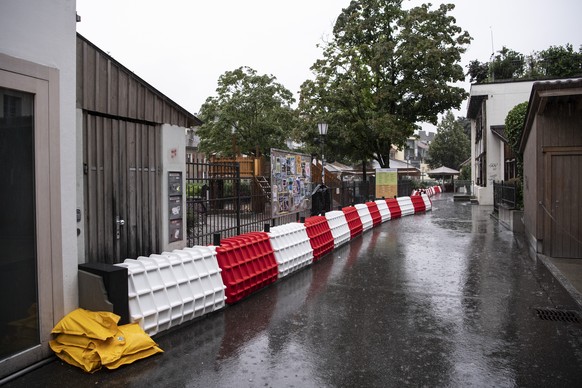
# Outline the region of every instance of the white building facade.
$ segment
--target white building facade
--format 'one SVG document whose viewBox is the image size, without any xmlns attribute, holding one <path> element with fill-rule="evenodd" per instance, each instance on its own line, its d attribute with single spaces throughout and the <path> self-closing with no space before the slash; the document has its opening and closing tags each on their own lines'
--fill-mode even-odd
<svg viewBox="0 0 582 388">
<path fill-rule="evenodd" d="M 500 135 L 505 127 L 505 119 L 509 111 L 518 104 L 528 101 L 532 87 L 534 81 L 514 81 L 482 84 L 472 84 L 470 91 L 467 116 L 471 121 L 471 156 L 472 166 L 471 173 L 474 184 L 473 191 L 479 205 L 493 205 L 493 182 L 503 180 L 505 176 L 505 144 Z"/>
<path fill-rule="evenodd" d="M 76 28 L 76 2 L 72 0 L 5 0 L 0 3 L 0 151 L 0 178 L 3 188 L 0 198 L 0 285 L 0 379 L 48 357 L 51 353 L 48 344 L 51 329 L 64 314 L 77 306 L 77 266 L 75 166 L 76 162 L 76 118 L 75 114 L 76 72 L 75 32 Z"/>
</svg>

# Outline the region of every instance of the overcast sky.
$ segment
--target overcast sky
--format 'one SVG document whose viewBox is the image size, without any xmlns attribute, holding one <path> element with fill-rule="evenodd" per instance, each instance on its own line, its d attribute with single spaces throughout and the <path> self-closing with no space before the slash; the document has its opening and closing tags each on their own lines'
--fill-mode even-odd
<svg viewBox="0 0 582 388">
<path fill-rule="evenodd" d="M 334 22 L 342 9 L 349 5 L 350 0 L 163 0 L 77 0 L 77 11 L 83 20 L 77 24 L 78 32 L 160 91 L 192 113 L 197 113 L 207 97 L 214 95 L 219 75 L 242 66 L 248 66 L 263 74 L 271 74 L 297 97 L 300 85 L 312 75 L 309 69 L 322 52 L 316 45 L 330 36 Z M 550 46 L 571 43 L 577 51 L 582 43 L 582 0 L 450 0 L 457 6 L 452 13 L 456 18 L 458 25 L 469 32 L 473 40 L 462 61 L 463 68 L 472 60 L 488 61 L 494 48 L 496 52 L 504 45 L 523 54 L 544 50 Z M 418 5 L 426 1 L 404 0 L 405 6 Z M 464 103 L 458 115 L 467 115 Z"/>
</svg>

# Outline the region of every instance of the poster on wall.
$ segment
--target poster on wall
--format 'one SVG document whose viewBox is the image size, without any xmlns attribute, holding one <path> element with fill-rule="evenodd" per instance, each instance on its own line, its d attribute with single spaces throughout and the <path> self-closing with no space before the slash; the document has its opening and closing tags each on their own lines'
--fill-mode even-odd
<svg viewBox="0 0 582 388">
<path fill-rule="evenodd" d="M 395 198 L 398 194 L 398 182 L 397 169 L 384 168 L 376 169 L 376 198 Z"/>
<path fill-rule="evenodd" d="M 310 156 L 289 151 L 271 149 L 271 177 L 272 199 L 272 216 L 281 215 L 309 210 L 311 205 L 311 183 Z"/>
</svg>

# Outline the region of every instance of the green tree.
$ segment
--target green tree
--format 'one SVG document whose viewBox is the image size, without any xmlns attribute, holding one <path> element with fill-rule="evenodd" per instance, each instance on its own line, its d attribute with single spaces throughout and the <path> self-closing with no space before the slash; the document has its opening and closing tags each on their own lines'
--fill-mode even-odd
<svg viewBox="0 0 582 388">
<path fill-rule="evenodd" d="M 513 107 L 508 113 L 505 119 L 505 133 L 510 147 L 516 157 L 516 175 L 520 178 L 522 177 L 523 165 L 523 156 L 519 151 L 519 144 L 522 134 L 527 112 L 528 102 L 526 101 Z"/>
<path fill-rule="evenodd" d="M 523 208 L 523 154 L 519 152 L 519 143 L 521 139 L 525 123 L 528 107 L 528 103 L 526 100 L 525 102 L 518 104 L 509 111 L 505 119 L 505 133 L 510 147 L 515 155 L 516 163 L 516 173 L 517 177 L 514 180 L 517 191 L 516 199 L 518 208 Z"/>
<path fill-rule="evenodd" d="M 469 181 L 471 180 L 471 165 L 469 164 L 461 167 L 460 172 L 459 178 L 460 180 Z"/>
<path fill-rule="evenodd" d="M 524 55 L 520 53 L 503 46 L 489 66 L 491 73 L 492 80 L 508 80 L 521 78 L 525 71 L 525 59 Z"/>
<path fill-rule="evenodd" d="M 235 148 L 241 153 L 249 155 L 255 155 L 257 148 L 261 154 L 269 154 L 270 147 L 279 148 L 285 148 L 286 140 L 295 126 L 296 114 L 291 106 L 295 101 L 291 92 L 276 81 L 275 77 L 271 75 L 258 75 L 256 71 L 248 67 L 241 67 L 233 71 L 228 71 L 219 77 L 216 97 L 208 97 L 202 106 L 199 117 L 205 122 L 196 133 L 201 138 L 200 145 L 201 150 L 208 153 L 216 152 L 225 155 L 232 155 L 236 153 Z"/>
<path fill-rule="evenodd" d="M 483 63 L 477 60 L 473 60 L 467 66 L 468 70 L 467 75 L 469 75 L 471 83 L 475 82 L 476 83 L 482 83 L 488 80 L 489 76 L 489 63 L 485 62 Z"/>
<path fill-rule="evenodd" d="M 417 122 L 438 122 L 438 114 L 452 108 L 458 108 L 467 95 L 463 88 L 452 86 L 454 82 L 464 80 L 463 68 L 459 64 L 461 55 L 470 41 L 469 34 L 456 25 L 454 17 L 448 14 L 455 6 L 445 3 L 433 10 L 427 4 L 409 9 L 402 9 L 402 0 L 354 0 L 340 13 L 333 30 L 333 39 L 323 45 L 323 57 L 311 67 L 316 79 L 306 81 L 301 87 L 299 109 L 304 121 L 300 137 L 302 141 L 309 142 L 317 136 L 317 121 L 325 121 L 330 125 L 326 143 L 338 159 L 366 161 L 374 159 L 383 167 L 389 167 L 389 152 L 393 145 L 402 148 L 418 126 Z"/>
<path fill-rule="evenodd" d="M 455 169 L 458 169 L 460 165 L 470 157 L 470 141 L 464 131 L 463 124 L 465 118 L 456 119 L 451 111 L 448 111 L 443 117 L 437 128 L 437 132 L 433 140 L 430 145 L 429 151 L 428 162 L 429 166 L 434 169 L 443 166 Z"/>
<path fill-rule="evenodd" d="M 582 45 L 578 52 L 574 51 L 571 44 L 567 44 L 564 46 L 552 46 L 544 51 L 539 52 L 539 64 L 545 76 L 551 78 L 563 78 L 582 75 Z"/>
</svg>

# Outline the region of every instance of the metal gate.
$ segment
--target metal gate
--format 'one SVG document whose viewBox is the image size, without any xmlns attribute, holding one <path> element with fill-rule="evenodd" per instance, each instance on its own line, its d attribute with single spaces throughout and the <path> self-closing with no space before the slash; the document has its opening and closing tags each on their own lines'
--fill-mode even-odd
<svg viewBox="0 0 582 388">
<path fill-rule="evenodd" d="M 159 159 L 160 131 L 154 124 L 116 119 L 84 112 L 83 138 L 84 156 L 85 248 L 87 262 L 118 263 L 127 258 L 136 258 L 141 255 L 147 255 L 159 251 L 160 241 L 160 187 L 158 183 L 160 167 Z"/>
</svg>

